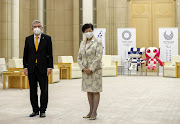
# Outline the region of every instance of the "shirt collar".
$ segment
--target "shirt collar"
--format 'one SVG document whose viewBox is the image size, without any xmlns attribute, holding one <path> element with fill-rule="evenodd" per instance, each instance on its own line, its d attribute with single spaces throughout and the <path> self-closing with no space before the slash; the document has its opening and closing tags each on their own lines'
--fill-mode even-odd
<svg viewBox="0 0 180 124">
<path fill-rule="evenodd" d="M 42 34 L 42 33 L 41 32 L 38 36 L 40 39 Z M 34 39 L 36 39 L 36 35 L 34 33 Z"/>
</svg>

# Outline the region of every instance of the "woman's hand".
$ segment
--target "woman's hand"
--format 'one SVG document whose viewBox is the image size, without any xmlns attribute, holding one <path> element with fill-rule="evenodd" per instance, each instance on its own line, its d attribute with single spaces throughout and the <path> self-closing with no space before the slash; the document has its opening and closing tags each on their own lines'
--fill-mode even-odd
<svg viewBox="0 0 180 124">
<path fill-rule="evenodd" d="M 90 75 L 92 73 L 91 70 L 87 69 L 86 74 Z"/>
<path fill-rule="evenodd" d="M 84 72 L 86 73 L 87 68 L 84 68 L 83 71 Z"/>
<path fill-rule="evenodd" d="M 86 68 L 83 69 L 83 70 L 86 74 L 90 75 L 92 73 L 91 70 L 90 70 Z"/>
</svg>

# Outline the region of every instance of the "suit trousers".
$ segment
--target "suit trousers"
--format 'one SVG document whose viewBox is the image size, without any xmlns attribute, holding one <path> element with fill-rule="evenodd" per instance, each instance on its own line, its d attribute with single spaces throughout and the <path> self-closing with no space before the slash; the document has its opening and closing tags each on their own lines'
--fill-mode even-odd
<svg viewBox="0 0 180 124">
<path fill-rule="evenodd" d="M 34 112 L 39 112 L 44 113 L 46 110 L 48 102 L 48 78 L 47 74 L 42 74 L 40 69 L 39 71 L 37 64 L 36 65 L 36 66 L 34 70 L 34 73 L 30 73 L 28 74 L 30 89 L 30 99 L 33 111 Z M 38 101 L 38 91 L 37 89 L 38 83 L 39 81 L 40 91 L 41 89 L 40 102 L 40 106 L 39 108 Z"/>
</svg>

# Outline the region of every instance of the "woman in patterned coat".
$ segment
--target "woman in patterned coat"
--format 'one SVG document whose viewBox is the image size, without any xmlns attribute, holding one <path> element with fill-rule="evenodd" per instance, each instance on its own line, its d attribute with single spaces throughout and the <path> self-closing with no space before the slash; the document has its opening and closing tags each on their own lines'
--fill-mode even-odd
<svg viewBox="0 0 180 124">
<path fill-rule="evenodd" d="M 93 34 L 93 25 L 91 24 L 86 24 L 82 26 L 82 31 L 86 38 L 85 40 L 81 42 L 78 55 L 78 63 L 80 67 L 82 70 L 82 91 L 88 92 L 87 93 L 90 107 L 90 111 L 87 116 L 83 117 L 84 118 L 88 118 L 91 120 L 95 120 L 97 115 L 97 110 L 100 98 L 100 92 L 102 92 L 102 68 L 101 63 L 103 52 L 103 48 L 102 41 L 95 38 Z"/>
</svg>

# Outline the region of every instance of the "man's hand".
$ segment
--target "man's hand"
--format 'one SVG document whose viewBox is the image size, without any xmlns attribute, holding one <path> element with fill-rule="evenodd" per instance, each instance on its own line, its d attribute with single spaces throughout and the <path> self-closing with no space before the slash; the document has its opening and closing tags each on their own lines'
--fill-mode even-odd
<svg viewBox="0 0 180 124">
<path fill-rule="evenodd" d="M 24 72 L 25 76 L 28 76 L 28 69 L 24 69 Z"/>
<path fill-rule="evenodd" d="M 52 70 L 53 69 L 47 69 L 47 75 L 48 77 L 50 73 L 51 75 Z"/>
</svg>

